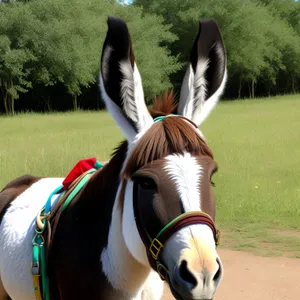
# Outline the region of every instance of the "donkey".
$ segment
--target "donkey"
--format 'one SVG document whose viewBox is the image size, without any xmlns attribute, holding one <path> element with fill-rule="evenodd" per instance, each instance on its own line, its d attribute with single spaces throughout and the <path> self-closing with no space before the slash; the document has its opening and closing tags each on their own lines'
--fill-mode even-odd
<svg viewBox="0 0 300 300">
<path fill-rule="evenodd" d="M 131 40 L 127 26 L 121 19 L 108 17 L 108 30 L 101 57 L 100 87 L 107 109 L 127 138 L 116 149 L 107 163 L 94 174 L 60 217 L 52 243 L 48 267 L 48 274 L 52 299 L 72 300 L 77 299 L 131 300 L 148 299 L 161 299 L 165 279 L 176 299 L 213 299 L 223 276 L 223 266 L 216 250 L 217 234 L 214 223 L 215 215 L 215 203 L 211 178 L 218 168 L 211 151 L 198 127 L 206 118 L 216 104 L 224 88 L 226 79 L 226 52 L 218 25 L 212 20 L 200 21 L 199 31 L 192 47 L 190 59 L 183 82 L 178 103 L 175 103 L 173 92 L 165 92 L 154 100 L 153 107 L 148 110 L 145 102 L 140 74 L 135 63 Z M 51 192 L 62 183 L 63 178 L 43 178 L 26 175 L 11 182 L 0 192 L 0 300 L 34 300 L 35 296 L 30 272 L 35 219 Z M 59 195 L 52 200 L 52 206 L 56 201 Z"/>
</svg>

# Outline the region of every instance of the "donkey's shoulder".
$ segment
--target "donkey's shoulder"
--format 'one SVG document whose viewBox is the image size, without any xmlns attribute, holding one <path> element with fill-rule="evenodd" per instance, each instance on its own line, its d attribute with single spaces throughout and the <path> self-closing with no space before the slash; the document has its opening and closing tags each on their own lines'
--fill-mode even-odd
<svg viewBox="0 0 300 300">
<path fill-rule="evenodd" d="M 5 213 L 11 203 L 21 194 L 33 184 L 40 180 L 42 178 L 30 175 L 24 175 L 22 176 L 17 178 L 11 181 L 4 187 L 0 193 L 0 224 Z"/>
</svg>

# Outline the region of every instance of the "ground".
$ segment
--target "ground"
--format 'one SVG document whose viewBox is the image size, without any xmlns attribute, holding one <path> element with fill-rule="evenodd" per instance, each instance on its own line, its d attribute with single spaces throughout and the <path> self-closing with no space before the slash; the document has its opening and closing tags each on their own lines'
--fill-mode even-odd
<svg viewBox="0 0 300 300">
<path fill-rule="evenodd" d="M 295 300 L 299 299 L 300 291 L 299 277 L 300 271 L 300 260 L 286 257 L 261 257 L 245 252 L 236 251 L 221 249 L 220 254 L 224 265 L 225 273 L 224 281 L 222 282 L 214 300 Z M 169 300 L 174 299 L 166 286 L 164 300 Z"/>
</svg>

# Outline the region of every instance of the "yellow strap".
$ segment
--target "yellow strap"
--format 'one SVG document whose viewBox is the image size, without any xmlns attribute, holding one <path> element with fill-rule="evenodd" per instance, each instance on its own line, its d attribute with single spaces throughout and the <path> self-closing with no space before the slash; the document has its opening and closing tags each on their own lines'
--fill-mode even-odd
<svg viewBox="0 0 300 300">
<path fill-rule="evenodd" d="M 43 300 L 41 294 L 40 284 L 39 279 L 39 275 L 34 275 L 32 276 L 33 278 L 34 291 L 36 300 Z"/>
</svg>

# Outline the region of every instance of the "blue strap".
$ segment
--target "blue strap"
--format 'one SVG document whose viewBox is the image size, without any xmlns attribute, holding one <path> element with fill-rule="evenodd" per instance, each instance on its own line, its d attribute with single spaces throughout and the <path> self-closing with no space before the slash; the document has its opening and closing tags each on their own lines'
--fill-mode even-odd
<svg viewBox="0 0 300 300">
<path fill-rule="evenodd" d="M 45 214 L 50 213 L 51 211 L 51 203 L 52 197 L 56 194 L 57 194 L 62 191 L 63 187 L 63 185 L 62 185 L 58 187 L 50 194 L 50 197 L 49 195 L 48 199 L 45 205 Z"/>
</svg>

